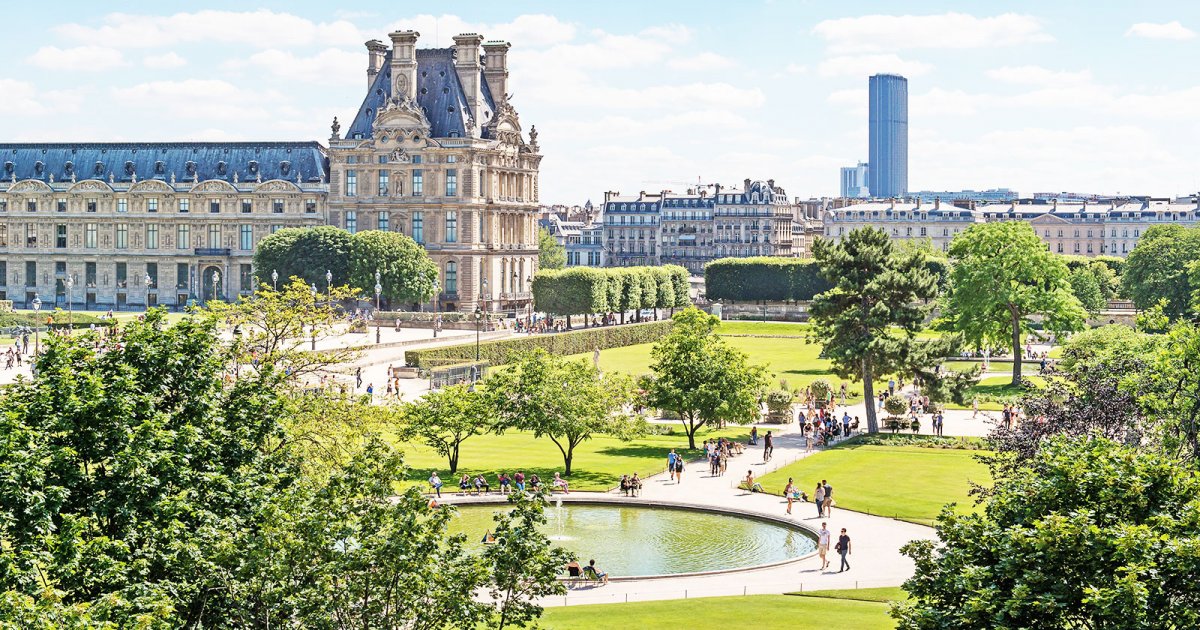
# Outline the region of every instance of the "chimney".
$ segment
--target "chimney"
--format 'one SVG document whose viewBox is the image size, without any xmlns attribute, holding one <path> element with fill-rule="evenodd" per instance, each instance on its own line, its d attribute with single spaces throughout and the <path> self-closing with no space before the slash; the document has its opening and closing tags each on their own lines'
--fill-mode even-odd
<svg viewBox="0 0 1200 630">
<path fill-rule="evenodd" d="M 890 198 L 890 209 L 893 210 L 895 209 L 895 205 L 896 201 L 895 197 L 891 197 L 893 198 Z"/>
<path fill-rule="evenodd" d="M 747 179 L 744 179 L 744 185 L 743 192 L 748 193 L 750 188 L 751 181 L 749 178 L 745 178 Z"/>
<path fill-rule="evenodd" d="M 921 198 L 916 196 L 915 201 L 915 209 L 919 210 L 921 206 Z"/>
<path fill-rule="evenodd" d="M 935 210 L 939 210 L 940 208 L 940 197 L 936 197 L 935 196 L 933 209 Z"/>
<path fill-rule="evenodd" d="M 375 39 L 364 42 L 368 52 L 368 66 L 367 70 L 368 82 L 368 90 L 372 86 L 377 76 L 382 69 L 385 56 L 388 49 L 385 43 Z"/>
<path fill-rule="evenodd" d="M 389 34 L 393 47 L 391 63 L 392 85 L 392 98 L 415 100 L 416 94 L 417 63 L 416 58 L 416 42 L 420 33 L 410 30 L 393 32 Z"/>
<path fill-rule="evenodd" d="M 770 178 L 767 182 L 769 187 L 771 191 L 775 191 L 775 180 L 771 179 Z"/>
<path fill-rule="evenodd" d="M 485 52 L 484 61 L 484 77 L 497 108 L 502 103 L 507 101 L 508 74 L 507 59 L 507 52 L 511 46 L 507 41 L 488 41 L 483 46 Z"/>
<path fill-rule="evenodd" d="M 1058 201 L 1057 198 L 1052 201 L 1052 212 L 1056 212 L 1057 208 Z"/>
<path fill-rule="evenodd" d="M 463 87 L 470 113 L 478 123 L 482 125 L 484 104 L 481 72 L 483 68 L 480 55 L 480 49 L 483 39 L 480 35 L 472 33 L 458 35 L 454 37 L 456 57 L 455 68 L 459 80 Z"/>
</svg>

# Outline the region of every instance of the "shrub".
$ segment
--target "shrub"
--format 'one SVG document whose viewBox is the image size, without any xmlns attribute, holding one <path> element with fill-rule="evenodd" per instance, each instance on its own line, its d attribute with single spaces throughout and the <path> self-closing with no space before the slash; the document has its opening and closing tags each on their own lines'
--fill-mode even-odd
<svg viewBox="0 0 1200 630">
<path fill-rule="evenodd" d="M 569 355 L 591 352 L 595 349 L 605 349 L 654 342 L 669 332 L 672 322 L 668 320 L 646 323 L 588 329 L 558 334 L 536 335 L 487 342 L 480 344 L 480 359 L 492 365 L 502 365 L 510 362 L 518 355 L 539 348 L 556 355 Z M 473 361 L 475 356 L 475 343 L 461 345 L 406 351 L 407 365 L 424 368 L 437 367 L 445 364 Z"/>
<path fill-rule="evenodd" d="M 746 301 L 808 301 L 818 294 L 832 288 L 831 284 L 820 275 L 820 269 L 815 260 L 807 259 L 766 257 L 750 257 L 746 258 L 728 258 L 712 261 L 705 266 L 706 296 L 711 300 Z"/>
<path fill-rule="evenodd" d="M 902 416 L 908 409 L 908 404 L 904 397 L 892 395 L 884 399 L 884 410 L 888 412 L 890 416 L 895 417 Z"/>
<path fill-rule="evenodd" d="M 775 389 L 768 393 L 765 400 L 769 411 L 773 413 L 782 413 L 790 410 L 792 404 L 794 399 L 792 393 L 785 389 Z"/>
<path fill-rule="evenodd" d="M 808 386 L 813 397 L 819 401 L 826 401 L 833 390 L 831 385 L 826 379 L 816 379 Z"/>
</svg>

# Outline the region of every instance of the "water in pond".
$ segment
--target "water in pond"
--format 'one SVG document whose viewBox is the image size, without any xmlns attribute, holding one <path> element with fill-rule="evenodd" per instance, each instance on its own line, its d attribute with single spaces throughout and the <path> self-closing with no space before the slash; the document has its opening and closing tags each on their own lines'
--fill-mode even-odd
<svg viewBox="0 0 1200 630">
<path fill-rule="evenodd" d="M 560 507 L 548 506 L 546 533 L 554 543 L 576 553 L 582 565 L 594 558 L 599 568 L 613 576 L 634 576 L 685 573 L 755 566 L 805 555 L 815 550 L 815 541 L 796 530 L 756 519 L 687 510 L 608 505 L 586 505 L 565 503 Z M 469 541 L 476 544 L 494 527 L 493 513 L 506 506 L 463 506 L 449 527 L 452 533 L 466 532 Z"/>
</svg>

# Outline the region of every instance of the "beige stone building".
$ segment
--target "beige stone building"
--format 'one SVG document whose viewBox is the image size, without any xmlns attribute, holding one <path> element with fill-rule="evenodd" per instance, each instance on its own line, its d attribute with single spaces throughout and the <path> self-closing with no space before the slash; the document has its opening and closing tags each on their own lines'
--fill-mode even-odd
<svg viewBox="0 0 1200 630">
<path fill-rule="evenodd" d="M 419 34 L 411 30 L 390 33 L 391 47 L 375 39 L 367 43 L 367 94 L 343 137 L 336 120 L 329 143 L 330 180 L 329 223 L 353 231 L 372 229 L 399 231 L 423 244 L 439 267 L 440 303 L 415 306 L 445 310 L 519 310 L 531 302 L 531 279 L 537 268 L 538 173 L 541 159 L 535 127 L 524 130 L 509 96 L 507 55 L 510 45 L 504 42 L 486 42 L 477 34 L 456 35 L 453 48 L 417 49 Z"/>
<path fill-rule="evenodd" d="M 0 299 L 11 299 L 20 307 L 29 307 L 37 295 L 46 311 L 58 307 L 101 309 L 143 308 L 147 305 L 180 306 L 217 295 L 228 300 L 253 289 L 252 255 L 258 241 L 282 227 L 317 226 L 326 223 L 327 170 L 323 147 L 314 142 L 233 143 L 109 143 L 1 144 L 0 149 L 4 183 L 0 185 Z"/>
<path fill-rule="evenodd" d="M 878 202 L 867 202 L 826 210 L 824 217 L 824 237 L 838 241 L 854 229 L 868 226 L 882 229 L 896 240 L 928 240 L 935 249 L 945 252 L 955 236 L 982 219 L 978 214 L 970 210 L 937 201 L 923 203 L 918 200 L 891 200 Z"/>
</svg>

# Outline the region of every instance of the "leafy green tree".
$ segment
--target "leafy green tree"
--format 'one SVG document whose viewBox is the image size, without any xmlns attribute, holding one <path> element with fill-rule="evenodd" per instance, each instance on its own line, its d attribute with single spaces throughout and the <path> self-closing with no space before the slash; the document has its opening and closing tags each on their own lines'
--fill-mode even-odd
<svg viewBox="0 0 1200 630">
<path fill-rule="evenodd" d="M 556 239 L 549 231 L 544 228 L 540 228 L 538 232 L 539 260 L 538 268 L 545 270 L 558 270 L 566 267 L 566 254 L 564 246 L 558 243 Z"/>
<path fill-rule="evenodd" d="M 420 398 L 404 406 L 400 434 L 406 440 L 419 439 L 447 459 L 450 473 L 457 473 L 461 444 L 469 438 L 490 432 L 494 416 L 489 401 L 482 392 L 464 385 L 453 385 L 429 392 Z"/>
<path fill-rule="evenodd" d="M 426 303 L 434 296 L 434 286 L 438 277 L 437 265 L 430 259 L 426 250 L 411 238 L 397 232 L 369 230 L 356 233 L 351 244 L 350 276 L 348 284 L 365 296 L 374 296 L 375 272 L 380 272 L 381 296 L 383 300 L 411 303 Z"/>
<path fill-rule="evenodd" d="M 640 289 L 640 308 L 637 314 L 638 321 L 642 321 L 642 316 L 641 309 L 654 309 L 658 303 L 658 281 L 654 271 L 648 267 L 638 267 L 634 269 Z"/>
<path fill-rule="evenodd" d="M 274 232 L 261 240 L 255 250 L 253 265 L 259 284 L 272 285 L 271 276 L 273 271 L 277 272 L 281 285 L 293 277 L 300 277 L 306 285 L 316 284 L 323 291 L 327 285 L 326 272 L 332 273 L 332 285 L 344 285 L 349 283 L 353 235 L 346 231 L 332 226 L 320 226 L 311 228 L 287 228 Z"/>
<path fill-rule="evenodd" d="M 925 264 L 925 255 L 919 251 L 899 253 L 886 233 L 873 227 L 852 230 L 840 243 L 819 238 L 814 245 L 814 254 L 824 277 L 833 284 L 833 288 L 817 296 L 809 307 L 816 337 L 824 343 L 824 355 L 830 359 L 839 377 L 862 381 L 867 401 L 874 399 L 874 379 L 911 366 L 933 366 L 952 353 L 959 341 L 954 336 L 923 340 L 916 337 L 930 308 L 923 303 L 936 296 L 936 279 Z M 875 405 L 866 404 L 867 431 L 874 433 L 879 431 Z"/>
<path fill-rule="evenodd" d="M 1168 302 L 1167 298 L 1162 298 L 1135 316 L 1135 326 L 1138 331 L 1149 333 L 1163 333 L 1167 332 L 1171 324 L 1170 318 L 1167 314 Z"/>
<path fill-rule="evenodd" d="M 1074 332 L 1083 329 L 1086 313 L 1071 291 L 1066 264 L 1061 257 L 1049 251 L 1028 223 L 1016 220 L 973 225 L 953 240 L 949 252 L 953 262 L 952 283 L 945 314 L 947 326 L 964 334 L 967 341 L 979 345 L 1008 344 L 1013 354 L 1012 385 L 1020 385 L 1022 354 L 1021 333 L 1031 330 L 1030 316 L 1041 315 L 1045 329 L 1058 333 Z"/>
<path fill-rule="evenodd" d="M 672 316 L 674 313 L 674 308 L 682 308 L 691 305 L 691 293 L 690 274 L 686 268 L 678 265 L 666 265 L 662 267 L 670 273 L 675 298 L 675 302 L 671 305 L 672 309 Z"/>
<path fill-rule="evenodd" d="M 491 623 L 499 630 L 512 626 L 524 627 L 541 617 L 542 607 L 536 601 L 548 596 L 566 594 L 566 585 L 557 578 L 567 563 L 575 559 L 574 554 L 553 545 L 541 530 L 547 521 L 544 512 L 547 502 L 543 493 L 528 495 L 522 491 L 509 495 L 511 510 L 497 512 L 494 517 L 496 525 L 493 531 L 497 543 L 487 546 L 483 553 L 483 560 L 489 575 L 489 593 L 497 608 Z"/>
<path fill-rule="evenodd" d="M 565 477 L 571 474 L 575 449 L 583 442 L 597 435 L 612 435 L 624 439 L 632 438 L 645 430 L 644 423 L 626 413 L 625 408 L 630 401 L 631 387 L 627 378 L 617 374 L 602 374 L 588 361 L 576 361 L 549 354 L 540 348 L 519 358 L 509 369 L 492 373 L 484 382 L 497 417 L 497 431 L 510 428 L 531 431 L 536 438 L 546 437 L 554 443 L 563 456 Z"/>
<path fill-rule="evenodd" d="M 1135 330 L 1127 326 L 1114 324 L 1088 329 L 1074 335 L 1063 344 L 1062 356 L 1057 365 L 1063 371 L 1070 374 L 1081 374 L 1098 368 L 1105 365 L 1119 366 L 1123 369 L 1132 369 L 1131 362 L 1136 360 L 1143 361 L 1152 358 L 1160 348 L 1160 337 Z"/>
<path fill-rule="evenodd" d="M 1068 279 L 1072 293 L 1086 311 L 1090 314 L 1095 315 L 1105 308 L 1107 304 L 1096 276 L 1090 268 L 1085 267 L 1069 272 Z"/>
<path fill-rule="evenodd" d="M 1161 299 L 1168 300 L 1164 312 L 1172 321 L 1185 316 L 1190 312 L 1194 286 L 1189 275 L 1189 265 L 1200 258 L 1200 228 L 1191 228 L 1173 224 L 1153 226 L 1145 231 L 1133 251 L 1129 254 L 1121 280 L 1124 291 L 1138 309 L 1149 309 Z"/>
<path fill-rule="evenodd" d="M 1088 264 L 1087 267 L 1095 278 L 1105 301 L 1116 299 L 1120 293 L 1121 287 L 1120 278 L 1112 268 L 1103 262 L 1097 261 Z"/>
<path fill-rule="evenodd" d="M 695 448 L 695 436 L 700 427 L 723 422 L 745 424 L 753 421 L 758 417 L 760 396 L 767 388 L 766 368 L 749 363 L 747 355 L 731 347 L 714 332 L 719 319 L 692 307 L 675 313 L 671 332 L 654 345 L 651 354 L 653 375 L 641 383 L 647 405 L 678 414 L 688 436 L 690 450 Z"/>
<path fill-rule="evenodd" d="M 1151 430 L 1154 439 L 1163 451 L 1170 455 L 1189 462 L 1194 466 L 1200 467 L 1200 375 L 1200 328 L 1194 322 L 1178 322 L 1161 341 L 1161 350 L 1150 359 L 1147 369 L 1135 373 L 1131 387 L 1136 394 L 1146 416 L 1154 420 Z"/>
<path fill-rule="evenodd" d="M 311 477 L 325 477 L 338 467 L 344 465 L 360 452 L 369 438 L 396 423 L 393 419 L 397 414 L 393 406 L 373 404 L 362 396 L 352 393 L 339 393 L 334 390 L 311 391 L 290 387 L 281 394 L 284 410 L 280 418 L 281 431 L 264 439 L 264 449 L 269 451 L 286 450 L 295 459 L 296 464 L 305 475 Z"/>
<path fill-rule="evenodd" d="M 1009 472 L 998 471 L 994 489 L 982 512 L 963 515 L 946 508 L 936 520 L 937 539 L 909 542 L 901 551 L 916 562 L 915 574 L 903 586 L 912 598 L 893 606 L 892 614 L 901 630 L 959 628 L 1183 628 L 1200 626 L 1200 593 L 1194 579 L 1200 572 L 1200 477 L 1160 454 L 1143 453 L 1099 437 L 1066 439 L 1052 437 L 1032 459 Z"/>
<path fill-rule="evenodd" d="M 315 292 L 298 277 L 293 277 L 276 291 L 263 284 L 251 299 L 244 297 L 234 303 L 210 302 L 207 309 L 236 330 L 234 350 L 239 353 L 239 363 L 249 363 L 256 359 L 258 365 L 270 365 L 280 368 L 293 377 L 299 377 L 331 369 L 352 359 L 356 353 L 342 348 L 314 351 L 316 344 L 338 334 L 333 324 L 339 317 L 338 303 L 358 293 L 346 287 L 334 285 L 325 292 Z"/>
</svg>

